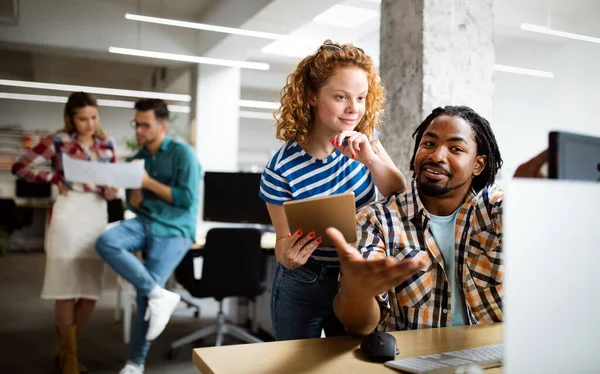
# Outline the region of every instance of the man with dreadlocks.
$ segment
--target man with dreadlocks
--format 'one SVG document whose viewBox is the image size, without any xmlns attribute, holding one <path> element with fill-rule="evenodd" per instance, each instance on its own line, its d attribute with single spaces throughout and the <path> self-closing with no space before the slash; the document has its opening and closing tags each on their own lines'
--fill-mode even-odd
<svg viewBox="0 0 600 374">
<path fill-rule="evenodd" d="M 341 271 L 339 291 L 334 301 L 334 311 L 349 333 L 366 336 L 376 328 L 381 331 L 415 329 L 498 322 L 502 320 L 502 296 L 503 278 L 502 255 L 502 207 L 503 193 L 495 184 L 495 177 L 503 162 L 495 138 L 488 121 L 466 106 L 447 106 L 435 109 L 414 132 L 415 144 L 410 166 L 414 174 L 411 184 L 406 191 L 392 195 L 386 199 L 369 205 L 358 212 L 358 251 L 347 243 L 340 232 L 330 227 L 327 232 L 334 240 L 340 257 Z"/>
</svg>

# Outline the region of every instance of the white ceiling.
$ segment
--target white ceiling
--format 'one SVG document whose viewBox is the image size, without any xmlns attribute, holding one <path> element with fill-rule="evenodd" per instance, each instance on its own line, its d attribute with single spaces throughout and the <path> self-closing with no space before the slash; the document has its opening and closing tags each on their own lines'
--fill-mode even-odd
<svg viewBox="0 0 600 374">
<path fill-rule="evenodd" d="M 351 42 L 361 47 L 378 61 L 379 49 L 379 17 L 355 29 L 317 24 L 311 21 L 318 14 L 336 4 L 348 5 L 379 11 L 379 4 L 366 0 L 52 0 L 21 0 L 21 13 L 19 26 L 0 26 L 0 43 L 7 48 L 59 54 L 69 54 L 101 59 L 132 62 L 148 65 L 181 66 L 175 63 L 109 54 L 107 50 L 108 44 L 122 47 L 148 49 L 157 51 L 266 62 L 271 63 L 271 70 L 266 72 L 243 70 L 242 81 L 244 87 L 278 91 L 284 83 L 285 78 L 294 68 L 300 59 L 262 53 L 261 48 L 270 43 L 270 40 L 138 23 L 124 19 L 125 11 L 152 16 L 173 18 L 284 34 L 313 40 L 306 51 L 314 50 L 326 39 L 342 42 Z M 600 37 L 600 0 L 495 0 L 495 25 L 497 42 L 507 43 L 513 38 L 530 39 L 548 43 L 562 43 L 566 41 L 525 32 L 518 28 L 521 22 L 537 23 L 568 31 Z M 450 6 L 455 0 L 446 0 Z M 305 44 L 296 48 L 307 48 Z"/>
<path fill-rule="evenodd" d="M 136 0 L 87 0 L 85 1 L 108 3 L 112 3 L 122 5 L 131 5 L 136 6 L 139 10 L 148 9 L 162 13 L 172 12 L 182 14 L 186 14 L 193 18 L 200 17 L 216 0 L 146 0 L 142 1 Z"/>
</svg>

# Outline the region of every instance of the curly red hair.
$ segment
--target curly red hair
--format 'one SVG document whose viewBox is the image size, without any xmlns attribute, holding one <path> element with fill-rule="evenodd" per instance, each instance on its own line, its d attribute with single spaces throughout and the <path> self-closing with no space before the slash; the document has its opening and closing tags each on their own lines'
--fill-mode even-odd
<svg viewBox="0 0 600 374">
<path fill-rule="evenodd" d="M 309 140 L 309 131 L 314 118 L 314 112 L 309 103 L 307 94 L 311 92 L 316 94 L 338 68 L 353 66 L 360 68 L 367 74 L 368 86 L 365 113 L 355 130 L 363 133 L 373 140 L 375 130 L 379 128 L 385 102 L 385 93 L 376 70 L 372 59 L 361 49 L 350 44 L 336 45 L 330 40 L 326 40 L 323 45 L 316 53 L 305 58 L 299 63 L 295 71 L 287 77 L 286 84 L 281 91 L 280 106 L 275 112 L 277 138 L 284 141 L 296 141 L 301 144 L 307 144 Z"/>
</svg>

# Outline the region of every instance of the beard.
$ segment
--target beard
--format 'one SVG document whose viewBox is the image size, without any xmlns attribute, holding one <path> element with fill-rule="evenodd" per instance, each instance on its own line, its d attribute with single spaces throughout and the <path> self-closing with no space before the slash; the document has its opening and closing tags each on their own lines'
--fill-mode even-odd
<svg viewBox="0 0 600 374">
<path fill-rule="evenodd" d="M 469 179 L 464 182 L 454 186 L 443 185 L 439 185 L 428 181 L 417 180 L 418 191 L 423 195 L 432 198 L 442 198 L 448 195 L 452 192 L 459 189 L 469 182 Z"/>
<path fill-rule="evenodd" d="M 425 196 L 435 198 L 443 196 L 457 188 L 451 187 L 444 185 L 444 186 L 433 183 L 426 181 L 419 181 L 418 185 L 419 189 L 419 192 Z"/>
<path fill-rule="evenodd" d="M 437 165 L 432 163 L 428 163 L 420 166 L 420 175 L 427 166 L 431 166 L 436 167 L 443 170 L 443 171 L 447 177 L 446 183 L 442 185 L 437 182 L 431 182 L 425 177 L 419 176 L 421 177 L 417 179 L 419 192 L 423 195 L 432 198 L 438 198 L 443 197 L 460 188 L 470 181 L 469 180 L 454 186 L 449 185 L 452 183 L 454 177 L 454 173 L 453 173 L 442 165 Z"/>
<path fill-rule="evenodd" d="M 431 163 L 424 163 L 419 169 L 421 174 L 417 180 L 418 182 L 419 192 L 425 196 L 434 198 L 442 196 L 452 191 L 454 188 L 447 186 L 453 176 L 451 172 L 442 165 Z M 446 185 L 441 185 L 434 182 L 430 182 L 426 177 L 422 177 L 423 171 L 427 166 L 435 167 L 441 169 L 443 173 L 447 176 Z"/>
</svg>

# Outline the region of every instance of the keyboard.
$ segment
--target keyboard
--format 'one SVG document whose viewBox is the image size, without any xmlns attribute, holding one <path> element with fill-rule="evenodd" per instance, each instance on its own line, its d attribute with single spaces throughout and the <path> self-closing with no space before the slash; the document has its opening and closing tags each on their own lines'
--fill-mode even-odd
<svg viewBox="0 0 600 374">
<path fill-rule="evenodd" d="M 401 359 L 385 362 L 385 366 L 395 369 L 410 373 L 419 374 L 446 374 L 478 372 L 477 368 L 483 369 L 502 366 L 503 352 L 503 344 L 498 345 L 486 346 L 471 349 L 422 356 L 414 358 Z M 474 368 L 474 371 L 469 370 Z"/>
</svg>

